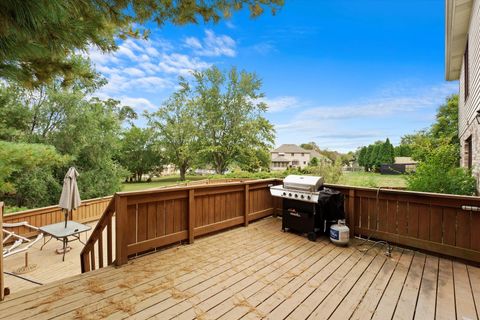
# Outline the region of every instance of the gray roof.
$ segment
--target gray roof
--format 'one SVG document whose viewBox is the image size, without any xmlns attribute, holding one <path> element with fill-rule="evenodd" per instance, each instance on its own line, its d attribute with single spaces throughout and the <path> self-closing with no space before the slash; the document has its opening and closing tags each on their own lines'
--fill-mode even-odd
<svg viewBox="0 0 480 320">
<path fill-rule="evenodd" d="M 395 157 L 394 160 L 395 160 L 394 163 L 397 164 L 417 164 L 418 162 L 414 160 L 410 157 Z"/>
<path fill-rule="evenodd" d="M 271 152 L 284 153 L 309 153 L 310 151 L 311 150 L 306 150 L 297 145 L 293 144 L 282 144 L 281 146 L 276 149 L 271 151 Z"/>
</svg>

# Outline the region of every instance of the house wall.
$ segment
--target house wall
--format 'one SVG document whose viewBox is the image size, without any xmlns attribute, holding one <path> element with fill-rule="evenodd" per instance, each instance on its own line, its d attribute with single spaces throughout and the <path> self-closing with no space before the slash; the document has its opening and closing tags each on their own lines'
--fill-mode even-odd
<svg viewBox="0 0 480 320">
<path fill-rule="evenodd" d="M 472 9 L 472 13 L 470 22 L 468 39 L 469 55 L 469 95 L 465 102 L 465 61 L 463 61 L 460 77 L 459 108 L 459 134 L 461 146 L 461 166 L 468 167 L 468 158 L 466 145 L 466 141 L 471 135 L 472 139 L 472 170 L 474 175 L 477 179 L 477 189 L 480 189 L 480 126 L 475 119 L 476 113 L 480 108 L 480 0 L 475 0 Z"/>
<path fill-rule="evenodd" d="M 307 167 L 310 160 L 310 154 L 306 152 L 305 154 L 304 152 L 302 157 L 302 153 L 293 153 L 293 157 L 291 153 L 284 153 L 283 159 L 284 157 L 284 159 L 289 161 L 289 166 L 293 165 L 293 160 L 294 161 L 298 161 L 298 165 L 294 165 L 294 166 L 302 168 Z M 280 155 L 276 152 L 272 152 L 271 155 L 271 160 L 272 160 L 278 157 Z M 272 162 L 272 166 L 271 169 L 274 170 L 285 170 L 285 167 L 279 168 L 281 167 L 274 167 Z"/>
</svg>

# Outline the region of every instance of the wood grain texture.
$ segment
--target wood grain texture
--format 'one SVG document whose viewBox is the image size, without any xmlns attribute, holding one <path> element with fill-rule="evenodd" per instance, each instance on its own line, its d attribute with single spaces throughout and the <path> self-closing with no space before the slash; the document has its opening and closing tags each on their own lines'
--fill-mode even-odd
<svg viewBox="0 0 480 320">
<path fill-rule="evenodd" d="M 396 247 L 391 257 L 386 257 L 381 249 L 373 249 L 364 254 L 355 249 L 357 244 L 353 238 L 351 247 L 336 247 L 325 238 L 312 242 L 303 237 L 280 231 L 280 219 L 269 217 L 248 226 L 196 239 L 193 245 L 173 247 L 136 258 L 133 262 L 117 267 L 108 267 L 11 294 L 0 305 L 0 319 L 74 319 L 80 315 L 116 319 L 260 319 L 371 319 L 446 319 L 465 318 L 476 319 L 475 307 L 480 296 L 480 268 L 454 261 Z M 176 234 L 164 237 L 188 237 L 186 230 L 182 235 Z M 243 216 L 237 216 L 238 224 L 243 225 Z M 131 246 L 143 246 L 148 240 Z"/>
</svg>

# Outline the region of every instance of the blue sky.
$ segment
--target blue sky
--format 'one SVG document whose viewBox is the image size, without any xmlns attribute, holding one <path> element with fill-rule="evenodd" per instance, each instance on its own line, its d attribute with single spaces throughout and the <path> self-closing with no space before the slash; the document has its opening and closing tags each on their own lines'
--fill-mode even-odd
<svg viewBox="0 0 480 320">
<path fill-rule="evenodd" d="M 109 80 L 109 84 L 100 90 L 100 96 L 116 98 L 133 107 L 140 113 L 144 110 L 154 111 L 174 91 L 179 75 L 188 76 L 192 70 L 201 70 L 215 64 L 225 70 L 233 66 L 255 73 L 263 80 L 263 89 L 269 109 L 266 116 L 276 127 L 276 144 L 315 141 L 320 147 L 345 152 L 387 137 L 397 144 L 401 136 L 429 126 L 434 119 L 436 110 L 448 95 L 458 91 L 458 83 L 444 81 L 444 0 L 438 0 L 295 0 L 288 1 L 275 17 L 268 13 L 252 21 L 246 11 L 237 13 L 229 20 L 214 24 L 187 25 L 182 27 L 167 25 L 161 28 L 152 25 L 152 32 L 148 41 L 131 39 L 119 43 L 119 51 L 106 56 L 93 49 L 89 53 L 98 70 Z"/>
</svg>

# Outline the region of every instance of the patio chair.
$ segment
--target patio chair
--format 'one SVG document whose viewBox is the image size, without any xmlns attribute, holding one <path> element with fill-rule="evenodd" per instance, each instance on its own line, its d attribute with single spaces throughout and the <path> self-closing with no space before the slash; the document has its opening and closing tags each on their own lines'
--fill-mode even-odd
<svg viewBox="0 0 480 320">
<path fill-rule="evenodd" d="M 40 231 L 37 227 L 30 225 L 25 221 L 24 222 L 12 223 L 3 223 L 3 227 L 2 232 L 6 235 L 3 240 L 2 244 L 4 244 L 11 238 L 15 239 L 14 243 L 9 247 L 3 249 L 3 256 L 4 258 L 23 252 L 28 251 L 32 246 L 43 238 L 43 233 L 39 233 L 36 238 L 32 240 L 22 236 L 15 234 L 15 232 L 6 229 L 11 228 L 19 227 L 23 226 L 36 231 Z"/>
</svg>

